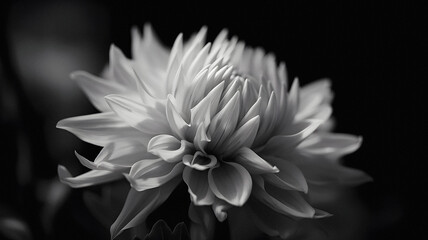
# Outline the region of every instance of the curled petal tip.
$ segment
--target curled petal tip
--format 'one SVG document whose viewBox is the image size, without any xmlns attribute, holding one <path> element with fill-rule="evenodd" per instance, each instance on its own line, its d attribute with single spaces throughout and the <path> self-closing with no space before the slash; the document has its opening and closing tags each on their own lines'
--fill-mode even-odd
<svg viewBox="0 0 428 240">
<path fill-rule="evenodd" d="M 58 123 L 57 121 L 56 128 L 60 129 L 64 129 L 64 120 L 60 120 Z"/>
<path fill-rule="evenodd" d="M 313 218 L 317 219 L 320 218 L 324 218 L 333 216 L 334 215 L 330 213 L 319 209 L 315 209 L 315 212 Z"/>
<path fill-rule="evenodd" d="M 272 171 L 272 173 L 277 173 L 281 171 L 275 166 L 273 166 Z"/>
</svg>

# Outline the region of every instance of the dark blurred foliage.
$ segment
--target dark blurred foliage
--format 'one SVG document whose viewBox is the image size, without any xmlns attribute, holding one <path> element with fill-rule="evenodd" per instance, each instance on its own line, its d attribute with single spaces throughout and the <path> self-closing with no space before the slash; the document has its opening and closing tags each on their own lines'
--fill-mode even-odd
<svg viewBox="0 0 428 240">
<path fill-rule="evenodd" d="M 150 21 L 164 44 L 170 46 L 179 32 L 188 36 L 204 25 L 208 26 L 208 40 L 212 40 L 221 29 L 225 28 L 251 46 L 260 46 L 276 55 L 278 60 L 286 61 L 290 77 L 298 76 L 302 84 L 324 77 L 331 77 L 335 94 L 334 113 L 337 123 L 335 131 L 364 136 L 362 148 L 344 159 L 345 164 L 366 171 L 374 178 L 374 182 L 338 194 L 326 193 L 326 197 L 334 195 L 334 206 L 324 206 L 336 216 L 319 221 L 320 226 L 312 239 L 319 239 L 321 235 L 328 239 L 415 239 L 428 227 L 423 195 L 427 182 L 423 165 L 422 145 L 427 142 L 427 121 L 423 114 L 426 102 L 423 86 L 426 78 L 418 70 L 426 65 L 413 56 L 419 55 L 426 59 L 422 33 L 427 29 L 415 3 L 407 1 L 312 1 L 248 1 L 241 4 L 189 1 L 162 2 L 158 1 L 2 1 L 0 17 L 0 100 L 2 145 L 1 149 L 0 238 L 13 239 L 109 239 L 108 227 L 117 215 L 126 193 L 115 191 L 116 186 L 72 190 L 57 181 L 56 166 L 60 163 L 70 168 L 75 175 L 85 170 L 74 157 L 75 149 L 89 157 L 95 157 L 99 149 L 85 144 L 66 132 L 55 129 L 56 122 L 62 118 L 96 112 L 87 100 L 68 77 L 70 71 L 82 69 L 98 75 L 107 62 L 109 44 L 114 43 L 130 55 L 130 28 Z M 189 202 L 186 187 L 181 184 L 168 201 L 147 220 L 149 228 L 161 217 L 172 227 L 186 219 Z M 223 223 L 217 226 L 216 237 L 223 240 L 230 229 Z M 116 185 L 127 185 L 125 181 Z M 104 211 L 106 216 L 98 216 Z"/>
<path fill-rule="evenodd" d="M 172 232 L 171 230 L 165 221 L 161 220 L 158 220 L 153 226 L 151 231 L 147 235 L 144 239 L 145 240 L 190 240 L 190 237 L 187 229 L 185 224 L 182 222 L 176 225 Z"/>
</svg>

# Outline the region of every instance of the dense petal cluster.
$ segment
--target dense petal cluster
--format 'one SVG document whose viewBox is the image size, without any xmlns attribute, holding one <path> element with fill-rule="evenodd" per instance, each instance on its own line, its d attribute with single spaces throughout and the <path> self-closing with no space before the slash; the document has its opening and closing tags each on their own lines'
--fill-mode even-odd
<svg viewBox="0 0 428 240">
<path fill-rule="evenodd" d="M 289 86 L 284 62 L 277 65 L 275 57 L 258 48 L 254 49 L 246 46 L 236 38 L 228 39 L 226 31 L 222 31 L 212 43 L 205 43 L 206 27 L 185 42 L 180 33 L 171 50 L 166 49 L 156 38 L 150 26 L 145 25 L 143 37 L 135 28 L 132 32 L 132 59 L 126 58 L 122 52 L 113 45 L 110 50 L 110 65 L 102 78 L 83 72 L 75 72 L 70 76 L 77 82 L 100 113 L 64 119 L 58 123 L 58 127 L 69 131 L 84 141 L 103 147 L 101 151 L 93 162 L 76 153 L 79 162 L 92 170 L 74 178 L 62 165 L 58 169 L 61 180 L 73 187 L 84 187 L 126 177 L 132 187 L 122 211 L 111 230 L 113 236 L 143 220 L 149 213 L 167 199 L 173 189 L 183 180 L 187 185 L 192 203 L 196 206 L 210 206 L 219 221 L 226 219 L 228 208 L 246 206 L 258 227 L 267 234 L 285 237 L 288 233 L 286 227 L 291 218 L 314 218 L 329 215 L 324 212 L 313 208 L 305 199 L 304 195 L 314 187 L 331 183 L 360 183 L 370 179 L 363 172 L 338 165 L 339 158 L 358 149 L 362 138 L 353 135 L 330 133 L 332 93 L 329 80 L 320 80 L 301 88 L 297 79 Z"/>
</svg>

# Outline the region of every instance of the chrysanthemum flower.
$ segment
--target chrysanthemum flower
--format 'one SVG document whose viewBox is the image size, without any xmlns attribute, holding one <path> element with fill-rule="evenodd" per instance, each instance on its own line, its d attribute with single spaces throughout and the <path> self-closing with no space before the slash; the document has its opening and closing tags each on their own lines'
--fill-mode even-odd
<svg viewBox="0 0 428 240">
<path fill-rule="evenodd" d="M 229 40 L 226 31 L 222 31 L 213 43 L 205 43 L 205 27 L 185 43 L 180 33 L 170 51 L 159 43 L 149 25 L 145 25 L 143 38 L 136 29 L 132 30 L 132 59 L 126 58 L 122 52 L 113 45 L 110 50 L 110 64 L 102 79 L 85 72 L 74 72 L 71 76 L 81 87 L 93 104 L 101 113 L 65 119 L 59 122 L 57 127 L 67 130 L 86 142 L 103 147 L 96 159 L 91 161 L 76 153 L 77 157 L 83 165 L 92 170 L 74 178 L 62 165 L 58 169 L 61 181 L 73 187 L 85 187 L 126 177 L 132 187 L 122 211 L 111 228 L 112 237 L 144 220 L 152 211 L 166 200 L 174 188 L 182 181 L 186 182 L 192 203 L 196 206 L 211 206 L 213 212 L 219 221 L 226 220 L 228 208 L 246 206 L 257 226 L 268 235 L 286 237 L 288 222 L 293 218 L 318 218 L 329 214 L 313 208 L 305 199 L 305 195 L 313 187 L 329 183 L 362 183 L 370 178 L 362 172 L 339 165 L 338 158 L 359 148 L 362 137 L 329 132 L 332 94 L 329 80 L 321 80 L 301 88 L 297 79 L 289 87 L 284 63 L 277 64 L 274 56 L 259 49 L 247 47 L 235 37 Z"/>
</svg>

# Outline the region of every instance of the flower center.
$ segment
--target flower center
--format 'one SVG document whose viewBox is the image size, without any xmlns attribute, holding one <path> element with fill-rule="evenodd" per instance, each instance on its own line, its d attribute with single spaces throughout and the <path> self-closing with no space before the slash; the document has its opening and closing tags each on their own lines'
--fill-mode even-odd
<svg viewBox="0 0 428 240">
<path fill-rule="evenodd" d="M 213 155 L 206 154 L 200 151 L 196 151 L 194 155 L 187 154 L 183 156 L 183 163 L 188 166 L 201 171 L 214 167 L 217 163 L 217 158 Z"/>
</svg>

